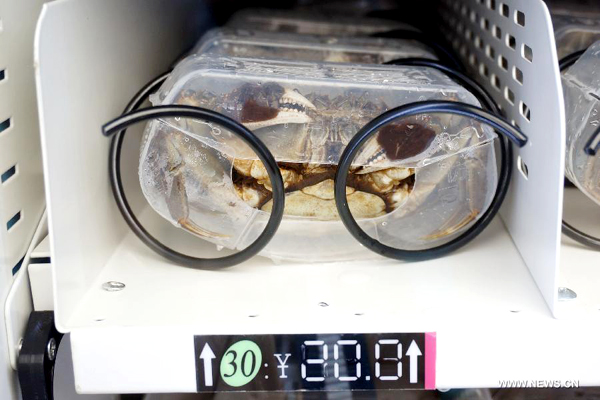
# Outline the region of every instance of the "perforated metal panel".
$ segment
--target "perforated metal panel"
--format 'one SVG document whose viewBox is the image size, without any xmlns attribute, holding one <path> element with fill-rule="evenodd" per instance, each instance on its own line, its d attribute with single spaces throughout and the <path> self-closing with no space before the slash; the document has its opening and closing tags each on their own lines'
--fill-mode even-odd
<svg viewBox="0 0 600 400">
<path fill-rule="evenodd" d="M 0 0 L 0 299 L 3 305 L 14 279 L 14 275 L 20 267 L 44 208 L 43 178 L 34 79 L 33 54 L 33 40 L 35 25 L 44 0 Z M 4 314 L 0 320 L 0 399 L 17 399 L 15 372 L 10 367 Z"/>
<path fill-rule="evenodd" d="M 446 24 L 444 30 L 474 77 L 487 88 L 502 109 L 509 121 L 518 126 L 529 136 L 529 142 L 524 149 L 516 149 L 512 186 L 501 213 L 504 221 L 514 241 L 550 307 L 554 310 L 557 296 L 557 280 L 561 233 L 560 226 L 563 193 L 565 126 L 564 107 L 552 27 L 547 6 L 540 0 L 467 0 L 461 1 L 443 0 L 440 12 Z"/>
</svg>

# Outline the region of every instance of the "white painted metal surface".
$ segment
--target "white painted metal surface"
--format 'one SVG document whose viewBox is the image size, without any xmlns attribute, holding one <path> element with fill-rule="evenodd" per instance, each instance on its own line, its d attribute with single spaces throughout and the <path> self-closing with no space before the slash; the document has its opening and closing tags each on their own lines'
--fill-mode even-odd
<svg viewBox="0 0 600 400">
<path fill-rule="evenodd" d="M 0 302 L 3 311 L 10 288 L 14 281 L 13 270 L 25 255 L 44 207 L 44 201 L 41 157 L 33 75 L 33 38 L 34 28 L 43 0 L 0 0 L 0 127 L 0 196 Z M 16 375 L 10 364 L 11 346 L 7 345 L 9 341 L 5 316 L 4 312 L 0 319 L 0 399 L 15 400 L 19 398 Z M 9 230 L 7 223 L 18 219 Z"/>
<path fill-rule="evenodd" d="M 374 263 L 278 264 L 259 257 L 223 272 L 198 271 L 176 267 L 156 256 L 128 231 L 114 204 L 106 175 L 108 141 L 100 135 L 100 125 L 119 114 L 129 98 L 149 78 L 167 68 L 168 62 L 196 38 L 189 32 L 178 30 L 205 10 L 200 2 L 181 0 L 175 8 L 172 1 L 65 0 L 46 6 L 38 28 L 36 47 L 38 94 L 41 116 L 58 329 L 71 332 L 77 389 L 86 393 L 195 391 L 192 334 L 227 333 L 377 332 L 438 331 L 438 387 L 498 387 L 500 379 L 579 379 L 582 384 L 599 384 L 600 357 L 586 357 L 582 364 L 580 354 L 600 354 L 600 319 L 596 312 L 572 322 L 554 320 L 543 298 L 554 308 L 557 287 L 558 223 L 561 198 L 564 132 L 560 132 L 563 118 L 555 71 L 556 56 L 547 46 L 552 43 L 545 6 L 538 0 L 523 5 L 526 28 L 519 30 L 499 21 L 508 48 L 494 50 L 522 72 L 523 86 L 515 81 L 509 84 L 518 108 L 522 99 L 532 111 L 530 124 L 516 118 L 533 142 L 520 154 L 529 168 L 529 181 L 515 171 L 513 191 L 504 215 L 508 230 L 498 218 L 480 237 L 464 249 L 441 260 L 409 264 L 383 260 Z M 124 149 L 124 179 L 135 210 L 152 232 L 179 249 L 194 254 L 217 254 L 216 250 L 168 224 L 145 206 L 137 182 L 136 164 L 140 130 L 129 132 Z M 515 36 L 515 46 L 532 43 L 534 69 L 518 50 L 510 50 L 509 32 L 521 32 L 523 36 Z M 127 285 L 121 292 L 102 291 L 102 283 L 115 280 Z M 488 62 L 488 70 L 507 82 Z M 511 13 L 515 11 L 516 1 L 507 1 Z M 513 106 L 504 105 L 510 115 L 516 115 Z M 568 351 L 557 345 L 570 342 Z M 502 93 L 513 99 L 503 84 Z M 481 7 L 481 2 L 464 1 Z"/>
<path fill-rule="evenodd" d="M 557 308 L 560 318 L 567 318 L 571 320 L 594 318 L 600 313 L 600 252 L 585 247 L 563 235 L 563 243 L 561 257 L 561 267 L 558 282 L 559 286 L 569 288 L 577 293 L 577 300 L 571 301 L 559 302 Z M 565 219 L 578 228 L 596 237 L 600 237 L 600 207 L 578 190 L 571 187 L 565 191 L 565 204 L 564 211 Z"/>
<path fill-rule="evenodd" d="M 455 47 L 472 73 L 488 90 L 509 118 L 529 136 L 529 143 L 523 149 L 515 149 L 515 159 L 511 189 L 500 213 L 512 237 L 550 308 L 555 310 L 558 290 L 557 280 L 560 252 L 560 226 L 563 194 L 565 139 L 565 123 L 564 106 L 553 32 L 549 12 L 544 2 L 540 0 L 474 0 L 456 1 L 446 0 L 443 14 L 448 23 L 447 32 Z M 528 172 L 526 179 L 522 171 L 521 159 Z"/>
<path fill-rule="evenodd" d="M 50 3 L 44 7 L 37 31 L 35 49 L 43 147 L 45 148 L 45 171 L 53 261 L 59 267 L 55 269 L 56 317 L 57 326 L 63 331 L 70 331 L 68 320 L 76 310 L 89 287 L 103 268 L 127 230 L 113 200 L 108 181 L 107 168 L 109 140 L 101 135 L 100 126 L 120 113 L 128 101 L 145 82 L 166 70 L 177 56 L 192 45 L 198 35 L 198 21 L 202 20 L 203 2 L 183 0 L 177 2 L 162 0 L 97 1 L 82 0 Z"/>
<path fill-rule="evenodd" d="M 45 311 L 54 310 L 54 297 L 52 281 L 52 268 L 51 263 L 45 261 L 50 258 L 49 238 L 47 235 L 35 248 L 31 255 L 31 261 L 27 268 L 31 290 L 31 295 L 33 302 L 33 307 L 35 311 Z"/>
<path fill-rule="evenodd" d="M 54 382 L 54 400 L 119 400 L 121 396 L 113 394 L 103 394 L 83 395 L 77 394 L 74 382 L 71 348 L 70 335 L 65 335 L 62 340 L 57 353 L 57 357 L 55 365 Z"/>
</svg>

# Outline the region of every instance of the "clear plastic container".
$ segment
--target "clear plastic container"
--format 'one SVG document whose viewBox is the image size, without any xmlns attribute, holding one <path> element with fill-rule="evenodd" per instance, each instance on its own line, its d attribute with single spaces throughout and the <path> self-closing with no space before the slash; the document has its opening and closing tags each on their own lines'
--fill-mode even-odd
<svg viewBox="0 0 600 400">
<path fill-rule="evenodd" d="M 333 195 L 333 180 L 337 164 L 345 147 L 360 128 L 385 111 L 400 105 L 426 100 L 447 100 L 479 105 L 473 95 L 436 70 L 411 67 L 300 62 L 210 57 L 199 55 L 182 61 L 152 100 L 153 104 L 187 104 L 212 109 L 243 123 L 265 143 L 277 161 L 286 186 L 286 205 L 284 219 L 274 238 L 261 254 L 272 258 L 308 261 L 334 261 L 373 258 L 374 254 L 359 245 L 339 220 Z M 493 131 L 467 118 L 445 114 L 431 114 L 394 122 L 382 128 L 357 155 L 347 182 L 348 201 L 352 212 L 362 228 L 385 244 L 406 249 L 420 249 L 442 244 L 458 236 L 471 226 L 488 207 L 495 193 L 497 178 Z M 203 121 L 169 119 L 148 123 L 142 145 L 139 170 L 141 186 L 148 201 L 157 212 L 172 223 L 220 246 L 242 250 L 256 239 L 267 223 L 271 202 L 270 182 L 262 164 L 243 142 L 228 131 Z"/>
<path fill-rule="evenodd" d="M 553 11 L 552 18 L 554 27 L 558 58 L 561 59 L 566 56 L 580 50 L 585 50 L 592 44 L 600 39 L 600 9 L 597 13 L 589 11 L 585 13 L 574 10 L 571 11 L 563 9 Z"/>
<path fill-rule="evenodd" d="M 296 60 L 300 61 L 337 62 L 370 64 L 381 64 L 396 59 L 414 57 L 432 59 L 437 59 L 431 50 L 417 41 L 362 37 L 342 37 L 289 34 L 226 28 L 217 28 L 210 31 L 201 39 L 194 52 L 200 54 L 210 54 L 223 56 Z"/>
<path fill-rule="evenodd" d="M 398 4 L 397 1 L 391 0 L 330 0 L 326 1 L 322 0 L 313 0 L 309 1 L 300 1 L 296 4 L 298 9 L 310 11 L 316 11 L 323 14 L 335 17 L 342 15 L 364 16 L 370 12 L 376 11 L 380 12 L 385 11 L 395 12 L 398 8 Z"/>
<path fill-rule="evenodd" d="M 227 23 L 227 27 L 251 30 L 258 30 L 274 32 L 337 36 L 366 36 L 378 33 L 401 29 L 415 30 L 415 28 L 407 24 L 390 20 L 344 16 L 334 18 L 318 12 L 295 10 L 276 10 L 255 8 L 245 9 L 235 13 Z"/>
<path fill-rule="evenodd" d="M 566 175 L 579 189 L 600 205 L 600 156 L 589 156 L 584 151 L 584 147 L 600 124 L 600 42 L 595 42 L 584 54 L 580 59 L 563 74 L 562 79 L 565 101 L 567 124 Z"/>
</svg>

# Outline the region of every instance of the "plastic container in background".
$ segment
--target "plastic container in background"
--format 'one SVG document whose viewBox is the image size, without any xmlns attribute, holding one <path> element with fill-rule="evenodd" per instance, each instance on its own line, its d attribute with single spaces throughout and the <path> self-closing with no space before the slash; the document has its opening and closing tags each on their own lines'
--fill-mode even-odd
<svg viewBox="0 0 600 400">
<path fill-rule="evenodd" d="M 341 15 L 362 16 L 366 15 L 371 12 L 391 11 L 392 12 L 398 9 L 398 2 L 393 0 L 308 0 L 299 0 L 296 6 L 299 9 L 309 11 L 317 12 L 334 17 L 337 17 Z"/>
<path fill-rule="evenodd" d="M 577 11 L 577 7 L 572 10 L 562 8 L 552 11 L 552 18 L 555 34 L 555 38 L 559 60 L 575 52 L 586 49 L 595 42 L 600 40 L 600 8 L 597 12 L 591 11 L 585 12 Z"/>
<path fill-rule="evenodd" d="M 351 237 L 339 219 L 333 195 L 333 180 L 338 160 L 347 144 L 360 128 L 388 109 L 423 100 L 447 100 L 479 105 L 473 95 L 438 71 L 414 67 L 354 65 L 192 56 L 179 64 L 153 99 L 153 104 L 186 104 L 212 109 L 235 119 L 253 131 L 269 148 L 281 169 L 286 189 L 286 206 L 284 219 L 274 238 L 261 254 L 272 258 L 311 261 L 336 261 L 375 257 Z M 493 131 L 467 118 L 442 114 L 432 114 L 394 122 L 382 128 L 357 156 L 347 186 L 349 207 L 364 230 L 386 244 L 405 249 L 420 249 L 445 243 L 463 232 L 487 209 L 495 193 L 497 181 Z M 139 173 L 143 192 L 152 207 L 167 220 L 219 246 L 243 249 L 256 239 L 266 224 L 270 208 L 270 182 L 262 164 L 242 141 L 221 128 L 201 121 L 171 119 L 149 122 L 141 149 Z"/>
<path fill-rule="evenodd" d="M 590 156 L 584 152 L 585 145 L 600 124 L 600 42 L 595 42 L 582 56 L 576 63 L 563 73 L 562 78 L 565 102 L 567 122 L 566 175 L 579 189 L 600 205 L 600 156 Z"/>
<path fill-rule="evenodd" d="M 344 16 L 334 18 L 318 12 L 298 10 L 275 10 L 255 8 L 241 10 L 234 14 L 227 23 L 227 27 L 251 30 L 258 30 L 274 32 L 337 36 L 367 36 L 378 33 L 402 29 L 416 30 L 412 25 L 394 21 L 372 18 Z"/>
<path fill-rule="evenodd" d="M 278 33 L 227 28 L 216 28 L 206 33 L 195 48 L 194 53 L 236 57 L 282 59 L 304 61 L 357 63 L 364 64 L 382 64 L 389 61 L 401 58 L 418 58 L 437 59 L 432 50 L 418 41 L 363 37 L 340 37 Z"/>
</svg>

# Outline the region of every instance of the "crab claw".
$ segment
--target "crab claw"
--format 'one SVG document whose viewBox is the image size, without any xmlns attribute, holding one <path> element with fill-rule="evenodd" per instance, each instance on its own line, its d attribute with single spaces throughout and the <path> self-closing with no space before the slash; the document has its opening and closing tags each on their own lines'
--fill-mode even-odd
<svg viewBox="0 0 600 400">
<path fill-rule="evenodd" d="M 316 106 L 298 92 L 290 89 L 285 89 L 279 101 L 278 108 L 269 108 L 260 106 L 253 102 L 248 102 L 242 115 L 242 122 L 248 129 L 253 130 L 277 125 L 294 124 L 303 124 L 312 122 L 312 118 L 308 115 L 307 110 L 316 110 Z"/>
<path fill-rule="evenodd" d="M 297 91 L 289 89 L 285 89 L 280 102 L 283 107 L 287 105 L 295 106 L 300 108 L 307 109 L 316 110 L 314 104 L 307 99 L 301 94 Z"/>
</svg>

